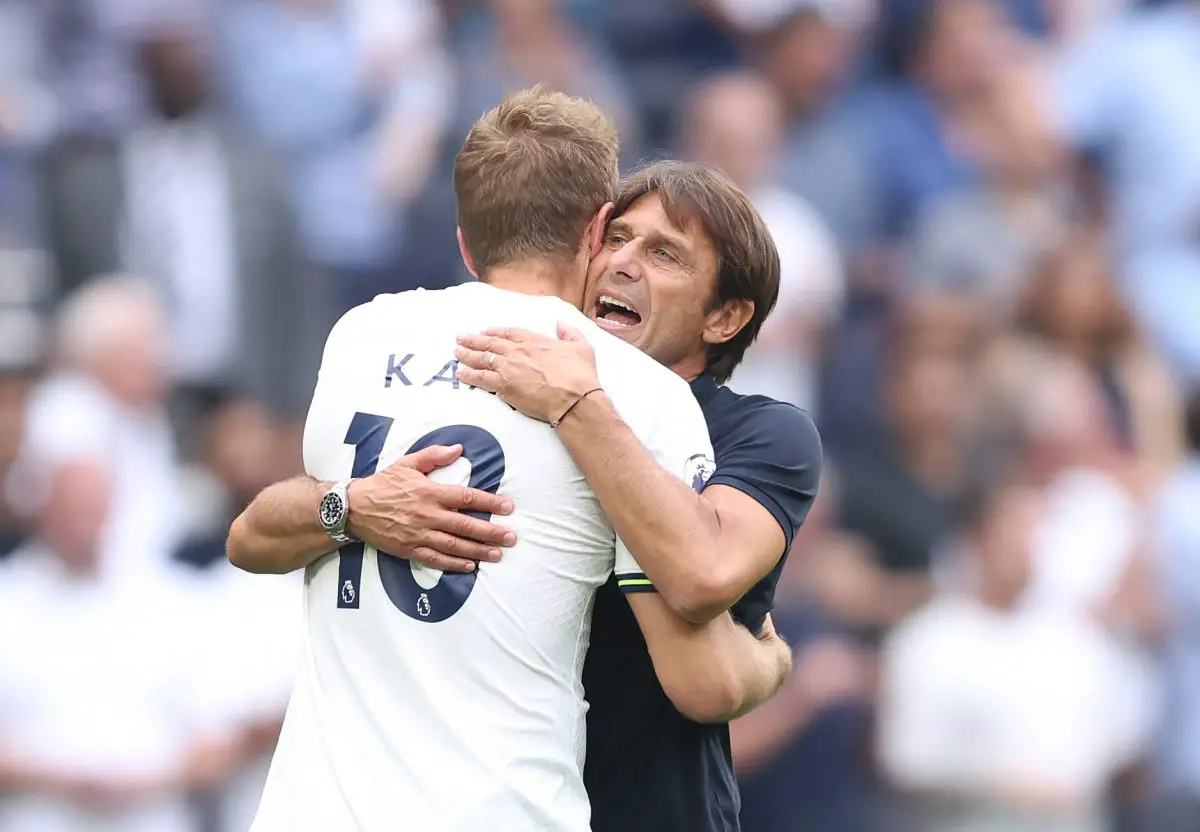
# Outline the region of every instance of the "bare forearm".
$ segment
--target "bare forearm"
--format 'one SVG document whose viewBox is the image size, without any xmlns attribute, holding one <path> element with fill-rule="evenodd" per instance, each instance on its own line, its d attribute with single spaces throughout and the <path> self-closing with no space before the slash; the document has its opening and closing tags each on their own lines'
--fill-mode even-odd
<svg viewBox="0 0 1200 832">
<path fill-rule="evenodd" d="M 232 564 L 248 572 L 266 574 L 282 574 L 306 567 L 319 557 L 335 549 L 335 545 L 318 521 L 318 507 L 329 486 L 304 475 L 277 483 L 263 490 L 232 524 L 227 543 L 227 555 Z"/>
<path fill-rule="evenodd" d="M 775 634 L 764 637 L 756 637 L 743 627 L 733 624 L 737 640 L 745 646 L 735 652 L 736 674 L 741 681 L 741 705 L 729 717 L 728 722 L 744 716 L 770 700 L 780 689 L 786 681 L 792 669 L 792 651 L 783 638 Z"/>
<path fill-rule="evenodd" d="M 704 624 L 726 608 L 707 604 L 704 584 L 717 572 L 720 525 L 715 510 L 673 472 L 664 470 L 618 415 L 607 397 L 600 394 L 587 397 L 558 428 L 559 437 L 588 481 L 617 532 L 668 604 L 691 622 Z"/>
<path fill-rule="evenodd" d="M 786 644 L 776 636 L 757 638 L 725 613 L 702 625 L 687 622 L 670 610 L 661 598 L 653 594 L 630 595 L 630 603 L 647 643 L 657 677 L 671 701 L 681 713 L 698 722 L 725 723 L 761 704 L 778 690 L 790 670 L 791 656 Z"/>
</svg>

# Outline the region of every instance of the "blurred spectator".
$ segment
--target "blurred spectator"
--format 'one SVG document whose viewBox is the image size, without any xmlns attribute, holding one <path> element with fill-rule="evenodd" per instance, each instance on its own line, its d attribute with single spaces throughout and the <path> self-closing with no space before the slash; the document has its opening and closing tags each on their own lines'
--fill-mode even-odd
<svg viewBox="0 0 1200 832">
<path fill-rule="evenodd" d="M 198 519 L 197 527 L 174 553 L 174 561 L 201 570 L 225 565 L 225 543 L 230 524 L 258 492 L 276 480 L 272 453 L 276 427 L 269 415 L 262 407 L 251 401 L 242 400 L 225 403 L 213 416 L 207 425 L 207 438 L 203 460 L 210 482 L 211 510 Z"/>
<path fill-rule="evenodd" d="M 40 33 L 35 27 L 36 20 L 34 5 L 26 0 L 0 0 L 0 249 L 15 245 L 28 245 L 32 240 L 35 221 L 34 200 L 37 194 L 33 189 L 29 170 L 31 152 L 50 132 L 52 119 L 49 97 L 40 81 L 39 73 L 42 56 L 39 51 Z"/>
<path fill-rule="evenodd" d="M 866 246 L 871 220 L 871 182 L 859 148 L 851 139 L 844 101 L 836 95 L 845 89 L 854 57 L 855 39 L 868 22 L 864 18 L 848 18 L 831 12 L 831 5 L 815 0 L 805 0 L 794 5 L 792 12 L 757 34 L 761 47 L 758 57 L 765 76 L 783 99 L 785 115 L 785 135 L 777 173 L 783 186 L 803 197 L 816 208 L 844 249 L 856 251 Z"/>
<path fill-rule="evenodd" d="M 938 545 L 953 528 L 956 509 L 977 478 L 978 402 L 968 361 L 949 351 L 928 346 L 905 349 L 901 343 L 890 357 L 884 392 L 886 443 L 881 447 L 863 446 L 858 453 L 848 452 L 839 462 L 841 476 L 840 526 L 866 539 L 879 559 L 875 564 L 862 561 L 859 582 L 875 589 L 856 624 L 875 630 L 886 628 L 927 598 Z"/>
<path fill-rule="evenodd" d="M 698 77 L 715 70 L 728 68 L 739 61 L 736 39 L 706 0 L 603 0 L 596 4 L 604 10 L 600 19 L 604 42 L 628 87 L 627 96 L 632 98 L 635 129 L 640 136 L 622 134 L 626 160 L 636 160 L 644 153 L 651 154 L 668 146 L 680 114 L 681 92 Z M 644 147 L 639 147 L 634 138 L 643 139 Z M 618 119 L 617 125 L 623 132 L 625 124 Z"/>
<path fill-rule="evenodd" d="M 0 829 L 6 832 L 76 832 L 83 829 L 128 832 L 185 832 L 194 828 L 185 799 L 188 790 L 209 785 L 225 774 L 237 748 L 213 723 L 205 694 L 207 669 L 198 659 L 196 622 L 185 599 L 160 578 L 113 581 L 104 577 L 102 539 L 112 482 L 105 468 L 87 459 L 46 459 L 47 490 L 37 509 L 36 538 L 0 569 Z"/>
<path fill-rule="evenodd" d="M 1196 43 L 1200 41 L 1200 6 L 1193 0 L 1182 0 L 1099 29 L 1073 46 L 1053 69 L 1050 100 L 1051 118 L 1058 133 L 1073 147 L 1098 155 L 1111 190 L 1113 220 L 1122 257 L 1123 290 L 1133 299 L 1134 309 L 1177 372 L 1192 383 L 1200 379 L 1200 338 L 1189 311 L 1200 306 L 1200 110 L 1190 92 L 1200 86 L 1200 62 L 1195 61 Z"/>
<path fill-rule="evenodd" d="M 1138 332 L 1136 323 L 1118 295 L 1111 275 L 1109 258 L 1102 241 L 1093 234 L 1075 234 L 1048 256 L 1033 273 L 1019 310 L 1017 326 L 1043 343 L 1078 359 L 1093 373 L 1102 390 L 1110 432 L 1122 450 L 1140 459 L 1143 474 L 1151 482 L 1174 468 L 1182 455 L 1181 407 L 1178 393 L 1167 370 Z"/>
<path fill-rule="evenodd" d="M 731 724 L 732 750 L 742 792 L 741 824 L 744 832 L 785 832 L 796 829 L 833 830 L 840 832 L 871 832 L 884 822 L 869 763 L 869 706 L 873 698 L 873 659 L 840 630 L 836 619 L 843 608 L 837 595 L 858 592 L 856 582 L 837 588 L 831 580 L 835 564 L 862 554 L 862 543 L 839 532 L 832 524 L 836 506 L 836 482 L 825 471 L 821 491 L 803 528 L 797 534 L 794 552 L 781 577 L 772 618 L 776 630 L 794 647 L 794 670 L 779 692 L 766 705 Z"/>
<path fill-rule="evenodd" d="M 430 177 L 453 104 L 451 71 L 442 47 L 436 8 L 427 0 L 235 0 L 227 21 L 229 52 L 227 74 L 235 105 L 253 132 L 282 154 L 291 167 L 292 190 L 309 255 L 336 277 L 339 307 L 346 310 L 379 294 L 398 290 L 396 268 L 406 209 Z"/>
<path fill-rule="evenodd" d="M 44 57 L 40 49 L 40 31 L 37 27 L 36 4 L 21 0 L 3 0 L 0 4 L 0 142 L 14 142 L 18 144 L 30 145 L 44 138 L 51 128 L 52 108 L 48 94 L 41 82 Z"/>
<path fill-rule="evenodd" d="M 1161 636 L 1163 625 L 1161 600 L 1152 573 L 1153 562 L 1142 499 L 1136 491 L 1136 477 L 1129 460 L 1121 453 L 1106 419 L 1105 406 L 1100 387 L 1084 365 L 1069 356 L 1050 356 L 1031 374 L 1024 423 L 1026 449 L 1018 459 L 1024 480 L 1041 489 L 1041 514 L 1032 544 L 1032 571 L 1023 600 L 1032 608 L 1089 619 L 1102 627 L 1120 674 L 1109 684 L 1122 703 L 1119 716 L 1112 719 L 1127 738 L 1130 755 L 1144 753 L 1159 704 L 1159 687 L 1147 648 Z"/>
<path fill-rule="evenodd" d="M 163 565 L 180 530 L 181 516 L 177 489 L 175 447 L 165 410 L 167 379 L 166 323 L 156 295 L 145 285 L 125 278 L 108 278 L 93 282 L 76 293 L 61 308 L 58 321 L 58 351 L 56 369 L 33 390 L 25 417 L 25 434 L 18 463 L 7 480 L 9 500 L 21 507 L 38 498 L 44 474 L 40 467 L 58 460 L 84 456 L 105 460 L 113 476 L 113 503 L 104 537 L 105 568 L 121 575 Z"/>
<path fill-rule="evenodd" d="M 1013 35 L 1001 7 L 993 0 L 894 0 L 886 5 L 884 37 L 886 60 L 896 80 L 890 85 L 866 97 L 860 106 L 861 132 L 874 191 L 875 230 L 887 240 L 909 231 L 918 215 L 931 199 L 972 183 L 977 174 L 972 151 L 984 132 L 979 123 L 979 108 L 1000 67 L 1013 57 Z"/>
<path fill-rule="evenodd" d="M 612 118 L 617 127 L 628 159 L 637 159 L 627 152 L 639 146 L 638 125 L 626 91 L 614 69 L 572 25 L 556 0 L 487 0 L 491 26 L 463 45 L 458 107 L 453 137 L 458 140 L 465 136 L 471 124 L 508 91 L 539 83 L 593 100 Z"/>
<path fill-rule="evenodd" d="M 144 102 L 133 64 L 131 38 L 154 0 L 37 0 L 29 5 L 37 12 L 44 64 L 42 68 L 52 99 L 55 131 L 60 135 L 117 135 L 131 127 L 140 115 Z"/>
<path fill-rule="evenodd" d="M 1155 503 L 1155 532 L 1161 548 L 1161 574 L 1159 583 L 1167 600 L 1169 625 L 1165 645 L 1166 710 L 1160 731 L 1160 769 L 1169 798 L 1164 810 L 1177 829 L 1192 828 L 1200 813 L 1200 637 L 1200 512 L 1196 511 L 1200 503 L 1200 397 L 1192 401 L 1188 416 L 1189 456 L 1157 496 Z"/>
<path fill-rule="evenodd" d="M 181 402 L 190 413 L 204 413 L 231 386 L 264 400 L 283 415 L 298 417 L 306 407 L 331 313 L 319 279 L 300 253 L 284 191 L 269 158 L 216 115 L 210 103 L 210 57 L 199 28 L 170 18 L 139 31 L 136 53 L 154 105 L 154 115 L 125 139 L 66 140 L 53 147 L 45 161 L 46 231 L 60 280 L 60 291 L 67 292 L 98 275 L 120 269 L 151 280 L 170 308 L 172 347 L 170 366 L 182 387 Z"/>
<path fill-rule="evenodd" d="M 816 361 L 822 335 L 839 314 L 844 289 L 840 255 L 830 233 L 809 205 L 772 181 L 772 162 L 778 155 L 783 137 L 783 114 L 781 102 L 772 88 L 754 73 L 716 75 L 697 87 L 688 110 L 683 137 L 688 157 L 721 167 L 752 198 L 777 243 L 781 267 L 779 298 L 773 311 L 730 383 L 737 390 L 767 395 L 808 408 L 814 405 Z"/>
<path fill-rule="evenodd" d="M 1044 489 L 1045 507 L 1036 545 L 1031 598 L 1040 603 L 1087 614 L 1119 617 L 1121 628 L 1144 634 L 1156 632 L 1159 619 L 1157 605 L 1142 577 L 1148 556 L 1143 510 L 1134 471 L 1109 425 L 1101 387 L 1083 364 L 1062 354 L 1050 354 L 1030 370 L 1024 402 L 1024 449 L 1018 457 L 1026 480 Z"/>
<path fill-rule="evenodd" d="M 1028 274 L 1065 232 L 1063 218 L 1069 208 L 1064 199 L 1061 155 L 1038 127 L 1031 105 L 1030 74 L 1012 71 L 992 86 L 981 103 L 979 115 L 981 134 L 973 153 L 984 174 L 980 184 L 932 198 L 917 218 L 907 280 L 912 286 L 961 294 L 982 305 L 994 324 L 1002 326 L 1010 320 Z"/>
<path fill-rule="evenodd" d="M 880 763 L 891 780 L 914 797 L 920 809 L 922 830 L 1004 830 L 1008 832 L 1099 832 L 1104 829 L 1103 800 L 1109 781 L 1130 757 L 1130 739 L 1120 731 L 1122 702 L 1113 684 L 1121 670 L 1101 629 L 1086 618 L 1043 607 L 1026 607 L 1018 604 L 1030 579 L 1033 540 L 1044 504 L 1039 491 L 1005 487 L 987 497 L 968 531 L 967 552 L 977 577 L 972 591 L 941 595 L 900 626 L 889 639 L 885 651 L 879 722 Z"/>
<path fill-rule="evenodd" d="M 259 490 L 277 479 L 272 452 L 275 425 L 264 408 L 245 400 L 224 404 L 209 421 L 204 463 L 216 489 L 211 512 L 175 552 L 174 562 L 187 567 L 200 602 L 222 614 L 206 624 L 204 649 L 211 655 L 212 678 L 208 679 L 213 702 L 242 743 L 237 766 L 213 793 L 218 832 L 242 832 L 251 826 L 282 722 L 297 665 L 302 622 L 301 596 L 298 591 L 303 575 L 271 576 L 250 575 L 232 567 L 225 558 L 225 542 L 230 522 Z"/>
</svg>

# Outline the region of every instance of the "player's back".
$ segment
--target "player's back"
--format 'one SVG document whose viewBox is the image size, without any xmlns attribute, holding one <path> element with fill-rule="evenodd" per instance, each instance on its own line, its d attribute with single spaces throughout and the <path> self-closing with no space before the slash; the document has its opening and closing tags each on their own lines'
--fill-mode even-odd
<svg viewBox="0 0 1200 832">
<path fill-rule="evenodd" d="M 585 712 L 580 675 L 588 641 L 593 594 L 614 568 L 614 534 L 590 489 L 549 426 L 522 416 L 492 395 L 456 382 L 453 354 L 456 336 L 494 326 L 518 326 L 552 335 L 560 319 L 581 325 L 595 346 L 601 382 L 635 432 L 654 418 L 664 385 L 684 384 L 671 373 L 597 328 L 560 299 L 517 295 L 477 283 L 449 289 L 384 296 L 347 314 L 331 334 L 304 434 L 307 473 L 327 481 L 367 475 L 424 446 L 462 444 L 465 457 L 434 477 L 511 496 L 516 509 L 505 521 L 519 536 L 500 564 L 481 564 L 474 574 L 442 575 L 354 544 L 310 566 L 306 582 L 307 648 L 255 829 L 478 830 L 588 829 L 588 804 L 581 777 Z"/>
</svg>

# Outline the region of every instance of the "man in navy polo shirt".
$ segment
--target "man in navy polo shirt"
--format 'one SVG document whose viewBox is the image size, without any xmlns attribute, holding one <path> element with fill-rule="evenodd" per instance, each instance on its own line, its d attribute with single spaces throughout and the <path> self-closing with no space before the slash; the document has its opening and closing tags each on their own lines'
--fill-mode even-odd
<svg viewBox="0 0 1200 832">
<path fill-rule="evenodd" d="M 698 459 L 690 492 L 674 472 L 665 472 L 626 427 L 597 384 L 593 356 L 586 342 L 564 327 L 556 340 L 522 331 L 499 330 L 460 339 L 460 379 L 491 390 L 528 415 L 551 421 L 573 402 L 579 402 L 557 431 L 646 575 L 617 575 L 598 593 L 584 680 L 589 709 L 586 779 L 595 832 L 725 832 L 738 829 L 739 796 L 731 760 L 727 724 L 697 724 L 678 713 L 659 685 L 642 635 L 620 592 L 658 591 L 686 624 L 701 624 L 726 610 L 755 634 L 769 632 L 774 589 L 796 529 L 803 522 L 817 490 L 822 447 L 807 413 L 763 396 L 739 396 L 721 385 L 736 367 L 774 303 L 778 287 L 778 261 L 758 215 L 727 178 L 702 166 L 661 162 L 634 175 L 622 186 L 603 252 L 594 263 L 584 309 L 602 327 L 645 351 L 689 380 L 706 417 L 716 458 L 714 470 Z"/>
</svg>

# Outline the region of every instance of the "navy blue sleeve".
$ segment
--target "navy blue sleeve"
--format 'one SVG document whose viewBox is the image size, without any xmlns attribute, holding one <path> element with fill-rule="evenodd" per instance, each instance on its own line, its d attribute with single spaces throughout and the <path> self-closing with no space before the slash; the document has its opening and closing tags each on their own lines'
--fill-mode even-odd
<svg viewBox="0 0 1200 832">
<path fill-rule="evenodd" d="M 817 492 L 822 461 L 822 447 L 816 427 L 808 413 L 791 405 L 759 397 L 748 397 L 742 400 L 745 409 L 731 423 L 727 435 L 713 436 L 717 467 L 706 487 L 718 484 L 736 488 L 754 499 L 771 513 L 784 532 L 785 546 L 775 567 L 731 609 L 733 617 L 753 632 L 759 631 L 768 612 L 772 609 L 775 589 L 796 532 L 807 516 Z"/>
</svg>

